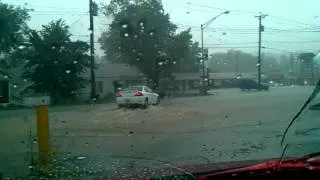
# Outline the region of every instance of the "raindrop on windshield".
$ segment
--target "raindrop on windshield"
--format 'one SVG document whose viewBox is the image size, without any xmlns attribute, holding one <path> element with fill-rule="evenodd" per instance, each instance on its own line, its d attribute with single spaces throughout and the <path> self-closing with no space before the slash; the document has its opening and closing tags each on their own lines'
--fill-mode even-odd
<svg viewBox="0 0 320 180">
<path fill-rule="evenodd" d="M 159 66 L 163 65 L 163 62 L 158 62 L 158 65 L 161 65 Z"/>
<path fill-rule="evenodd" d="M 58 62 L 59 61 L 54 61 L 54 64 L 57 64 Z"/>
<path fill-rule="evenodd" d="M 77 64 L 77 61 L 73 61 L 74 64 Z"/>
<path fill-rule="evenodd" d="M 138 61 L 140 61 L 140 58 L 138 57 L 135 59 Z"/>
<path fill-rule="evenodd" d="M 88 158 L 84 156 L 80 156 L 76 158 L 78 159 L 76 160 L 82 160 Z"/>
<path fill-rule="evenodd" d="M 51 47 L 52 51 L 53 50 L 57 48 L 54 46 Z"/>
<path fill-rule="evenodd" d="M 129 27 L 128 26 L 128 24 L 124 24 L 120 27 L 125 28 Z"/>
<path fill-rule="evenodd" d="M 154 32 L 151 32 L 149 33 L 151 37 L 152 36 L 154 35 Z"/>
<path fill-rule="evenodd" d="M 141 22 L 138 24 L 142 27 L 145 25 L 143 24 L 145 23 Z"/>
<path fill-rule="evenodd" d="M 134 38 L 138 38 L 138 34 L 137 36 L 135 33 Z"/>
<path fill-rule="evenodd" d="M 130 34 L 126 33 L 125 32 L 124 37 L 128 37 L 129 35 Z"/>
<path fill-rule="evenodd" d="M 176 61 L 174 61 L 171 63 L 176 64 Z"/>
<path fill-rule="evenodd" d="M 24 79 L 24 82 L 27 82 L 27 79 Z"/>
<path fill-rule="evenodd" d="M 69 70 L 64 71 L 68 74 L 70 74 L 72 72 Z"/>
<path fill-rule="evenodd" d="M 18 46 L 19 49 L 24 49 L 26 47 L 23 45 Z"/>
<path fill-rule="evenodd" d="M 6 75 L 3 77 L 6 79 L 8 79 L 8 76 Z"/>
<path fill-rule="evenodd" d="M 14 88 L 18 88 L 18 87 L 15 83 L 13 86 Z"/>
</svg>

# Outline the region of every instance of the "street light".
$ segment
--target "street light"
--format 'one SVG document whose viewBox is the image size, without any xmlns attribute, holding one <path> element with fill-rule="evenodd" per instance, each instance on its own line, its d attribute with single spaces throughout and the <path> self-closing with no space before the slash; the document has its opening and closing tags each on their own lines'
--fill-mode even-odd
<svg viewBox="0 0 320 180">
<path fill-rule="evenodd" d="M 202 86 L 204 94 L 206 92 L 205 89 L 205 75 L 206 77 L 205 71 L 204 54 L 204 50 L 203 33 L 204 29 L 210 25 L 215 19 L 224 14 L 228 14 L 231 12 L 227 11 L 225 11 L 212 18 L 208 21 L 203 24 L 201 24 L 201 57 L 203 61 L 202 66 Z M 209 78 L 208 76 L 207 78 Z"/>
</svg>

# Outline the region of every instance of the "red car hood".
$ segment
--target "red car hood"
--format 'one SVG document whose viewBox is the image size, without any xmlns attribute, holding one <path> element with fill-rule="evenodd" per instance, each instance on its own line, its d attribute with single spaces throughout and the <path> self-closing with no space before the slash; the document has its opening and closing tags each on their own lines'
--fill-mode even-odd
<svg viewBox="0 0 320 180">
<path fill-rule="evenodd" d="M 233 174 L 237 174 L 245 172 L 265 172 L 267 173 L 272 171 L 275 172 L 284 170 L 295 169 L 303 169 L 313 171 L 320 171 L 320 158 L 297 158 L 295 159 L 287 159 L 280 162 L 279 160 L 270 160 L 265 162 L 250 166 L 246 167 L 233 169 L 222 171 L 209 173 L 202 176 L 197 177 L 198 180 L 204 180 L 212 178 L 210 177 L 215 177 Z"/>
<path fill-rule="evenodd" d="M 210 177 L 221 176 L 231 174 L 235 174 L 245 172 L 255 171 L 266 172 L 273 170 L 279 171 L 287 169 L 294 169 L 305 168 L 311 170 L 320 170 L 320 158 L 312 158 L 308 159 L 289 159 L 283 160 L 279 165 L 279 160 L 256 160 L 240 161 L 226 162 L 206 164 L 189 165 L 185 165 L 174 167 L 158 169 L 145 169 L 136 173 L 124 174 L 117 176 L 106 177 L 106 176 L 97 177 L 96 179 L 112 179 L 116 180 L 125 179 L 148 179 L 161 176 L 167 176 L 182 175 L 186 174 L 186 172 L 194 174 L 204 174 L 197 177 L 198 180 L 210 179 Z"/>
</svg>

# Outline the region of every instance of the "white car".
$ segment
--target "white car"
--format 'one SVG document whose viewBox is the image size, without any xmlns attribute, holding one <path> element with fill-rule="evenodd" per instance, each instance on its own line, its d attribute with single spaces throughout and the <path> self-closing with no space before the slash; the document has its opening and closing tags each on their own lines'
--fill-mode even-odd
<svg viewBox="0 0 320 180">
<path fill-rule="evenodd" d="M 119 107 L 123 106 L 134 105 L 141 105 L 146 108 L 151 104 L 156 105 L 160 103 L 160 98 L 158 94 L 152 91 L 149 87 L 145 86 L 129 86 L 129 87 L 122 89 L 116 93 L 116 101 Z"/>
</svg>

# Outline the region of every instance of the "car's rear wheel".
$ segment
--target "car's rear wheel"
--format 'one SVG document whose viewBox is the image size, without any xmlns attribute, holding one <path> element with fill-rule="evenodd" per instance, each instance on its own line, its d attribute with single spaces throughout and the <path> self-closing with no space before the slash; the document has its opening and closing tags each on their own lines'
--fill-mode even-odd
<svg viewBox="0 0 320 180">
<path fill-rule="evenodd" d="M 160 103 L 160 97 L 157 97 L 156 104 L 154 105 L 159 105 Z"/>
<path fill-rule="evenodd" d="M 145 101 L 143 107 L 144 108 L 148 108 L 149 105 L 148 100 L 149 99 L 145 99 Z"/>
</svg>

